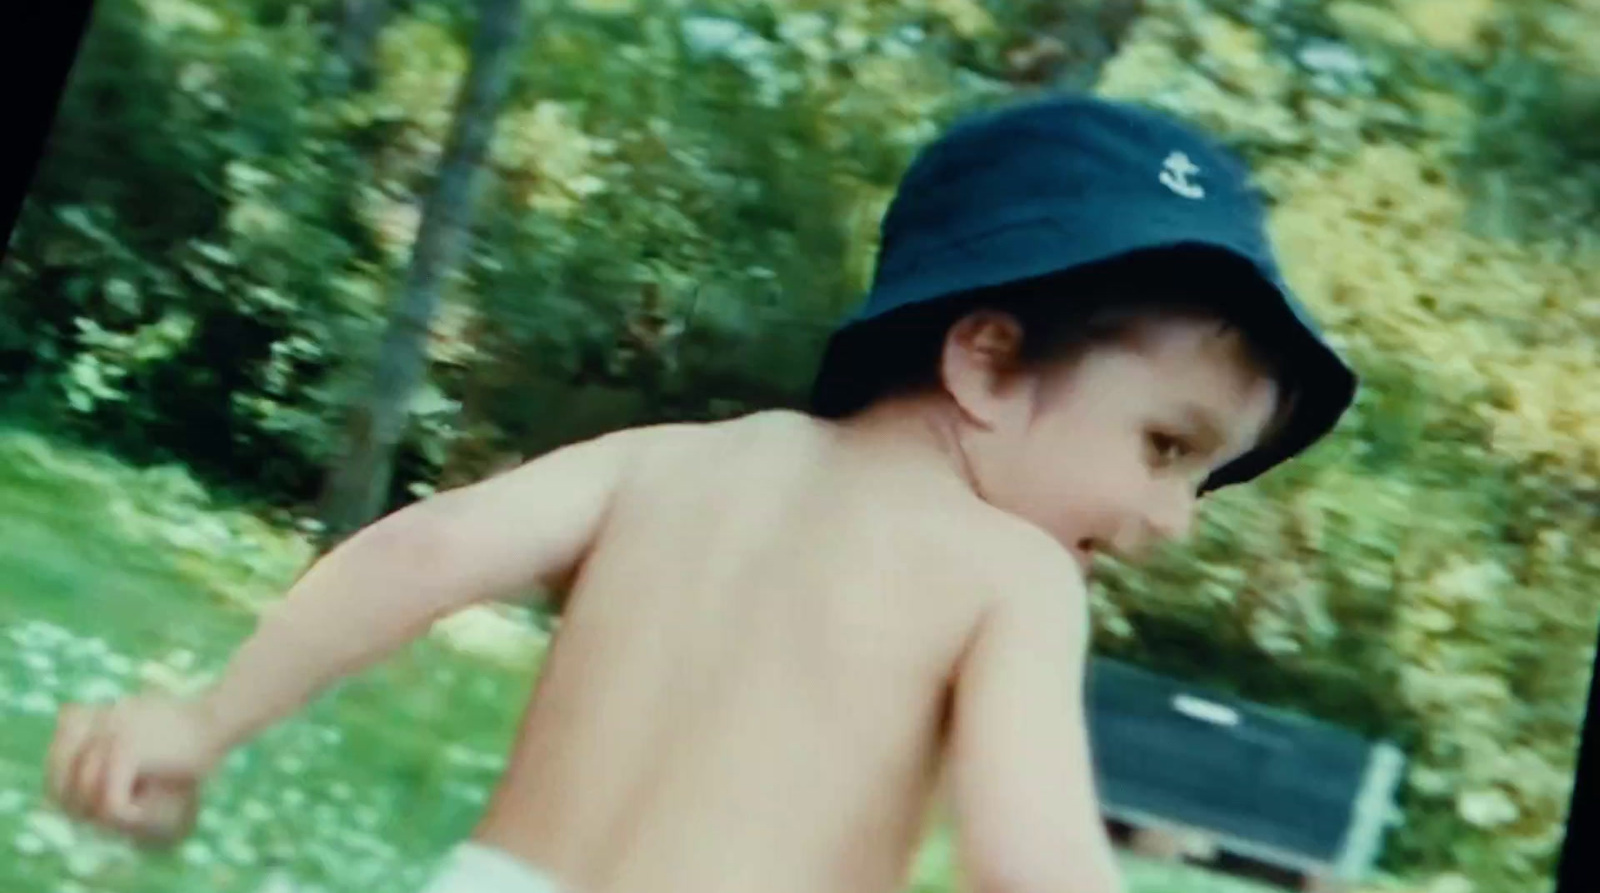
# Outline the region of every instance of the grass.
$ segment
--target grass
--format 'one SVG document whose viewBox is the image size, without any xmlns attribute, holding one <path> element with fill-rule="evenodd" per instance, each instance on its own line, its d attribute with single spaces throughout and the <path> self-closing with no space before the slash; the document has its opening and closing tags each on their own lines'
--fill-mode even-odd
<svg viewBox="0 0 1600 893">
<path fill-rule="evenodd" d="M 60 700 L 107 698 L 149 682 L 184 682 L 214 672 L 251 626 L 247 603 L 274 577 L 286 584 L 304 555 L 294 544 L 240 534 L 239 520 L 194 504 L 189 513 L 153 511 L 140 493 L 165 490 L 162 472 L 140 473 L 88 453 L 61 448 L 24 431 L 0 431 L 0 517 L 7 519 L 0 543 L 0 724 L 0 846 L 13 849 L 14 858 L 0 858 L 0 890 L 17 893 L 113 890 L 123 893 L 259 891 L 276 876 L 291 880 L 295 891 L 363 889 L 405 891 L 420 886 L 430 860 L 470 829 L 508 740 L 529 681 L 425 642 L 334 694 L 236 755 L 210 789 L 196 835 L 174 854 L 151 856 L 68 824 L 41 802 L 41 759 Z M 209 542 L 185 541 L 184 534 L 209 527 L 222 532 Z M 222 555 L 207 568 L 196 556 L 208 551 Z"/>
<path fill-rule="evenodd" d="M 210 787 L 196 833 L 174 853 L 149 854 L 71 824 L 41 801 L 41 762 L 57 705 L 63 700 L 104 700 L 146 684 L 190 685 L 216 671 L 251 626 L 250 606 L 282 588 L 307 556 L 304 544 L 247 516 L 207 504 L 206 496 L 175 470 L 140 471 L 18 428 L 0 430 L 0 717 L 0 851 L 0 890 L 9 893 L 236 893 L 307 893 L 350 890 L 411 891 L 421 886 L 433 860 L 469 830 L 498 769 L 531 680 L 521 674 L 426 641 L 339 690 L 235 755 Z M 1132 893 L 1249 893 L 1257 888 L 1179 867 L 1127 862 Z M 918 862 L 914 893 L 953 890 L 952 841 L 942 832 L 931 837 Z"/>
</svg>

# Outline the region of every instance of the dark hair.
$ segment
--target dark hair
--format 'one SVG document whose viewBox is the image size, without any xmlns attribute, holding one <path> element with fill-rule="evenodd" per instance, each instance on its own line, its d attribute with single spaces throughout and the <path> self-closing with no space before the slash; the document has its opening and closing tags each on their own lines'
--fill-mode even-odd
<svg viewBox="0 0 1600 893">
<path fill-rule="evenodd" d="M 1272 430 L 1286 421 L 1297 388 L 1275 337 L 1252 324 L 1242 305 L 1245 288 L 1235 258 L 1207 249 L 1168 248 L 1153 252 L 1141 252 L 1056 274 L 953 296 L 949 299 L 906 308 L 863 326 L 859 336 L 863 343 L 871 341 L 872 362 L 860 367 L 854 412 L 887 398 L 939 387 L 943 347 L 951 327 L 971 313 L 986 309 L 1006 313 L 1019 321 L 1024 335 L 1018 360 L 1025 367 L 1068 361 L 1093 347 L 1122 339 L 1136 323 L 1154 316 L 1192 316 L 1241 332 L 1251 360 L 1280 385 L 1280 399 Z"/>
</svg>

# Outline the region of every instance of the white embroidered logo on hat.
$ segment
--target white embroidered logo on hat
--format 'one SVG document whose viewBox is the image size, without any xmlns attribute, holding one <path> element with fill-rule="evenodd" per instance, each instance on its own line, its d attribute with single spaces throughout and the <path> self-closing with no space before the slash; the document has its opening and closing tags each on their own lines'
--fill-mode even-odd
<svg viewBox="0 0 1600 893">
<path fill-rule="evenodd" d="M 1189 179 L 1193 175 L 1200 173 L 1200 168 L 1182 151 L 1174 151 L 1165 159 L 1159 178 L 1161 183 L 1182 197 L 1197 200 L 1205 198 L 1205 190 L 1201 185 Z"/>
</svg>

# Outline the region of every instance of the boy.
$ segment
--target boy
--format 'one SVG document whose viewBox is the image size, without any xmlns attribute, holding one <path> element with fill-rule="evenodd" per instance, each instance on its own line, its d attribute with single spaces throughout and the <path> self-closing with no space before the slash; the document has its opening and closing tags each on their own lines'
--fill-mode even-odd
<svg viewBox="0 0 1600 893">
<path fill-rule="evenodd" d="M 213 689 L 190 701 L 159 698 L 64 711 L 50 757 L 51 788 L 71 813 L 132 834 L 171 840 L 186 830 L 198 785 L 223 755 L 339 678 L 371 664 L 453 611 L 538 584 L 564 595 L 564 618 L 504 775 L 479 827 L 436 878 L 435 893 L 750 893 L 889 893 L 902 887 L 937 776 L 948 774 L 968 880 L 980 893 L 1102 893 L 1122 889 L 1097 806 L 1081 696 L 1089 630 L 1083 578 L 1099 550 L 1129 556 L 1184 533 L 1200 493 L 1250 479 L 1321 438 L 1350 404 L 1356 379 L 1301 316 L 1278 278 L 1243 171 L 1227 154 L 1176 122 L 1131 107 L 1084 99 L 1054 99 L 994 112 L 957 127 L 916 160 L 885 219 L 880 262 L 867 309 L 832 339 L 816 384 L 814 415 L 770 411 L 724 423 L 636 428 L 561 449 L 509 473 L 421 502 L 375 524 L 317 564 L 263 622 Z"/>
</svg>

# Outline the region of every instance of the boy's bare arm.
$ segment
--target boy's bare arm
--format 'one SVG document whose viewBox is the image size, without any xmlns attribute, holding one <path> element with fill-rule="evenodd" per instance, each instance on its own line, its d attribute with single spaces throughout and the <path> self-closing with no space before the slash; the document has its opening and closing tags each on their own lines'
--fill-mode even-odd
<svg viewBox="0 0 1600 893">
<path fill-rule="evenodd" d="M 1063 554 L 1061 562 L 1043 562 L 1031 590 L 1001 600 L 985 619 L 960 670 L 956 688 L 951 771 L 965 867 L 978 893 L 1119 893 L 1123 887 L 1099 809 L 1089 750 L 1083 692 L 1088 633 L 1086 598 L 1076 564 Z"/>
<path fill-rule="evenodd" d="M 505 474 L 424 500 L 371 525 L 328 554 L 298 581 L 235 655 L 221 680 L 205 697 L 206 710 L 229 747 L 285 716 L 338 678 L 359 671 L 426 632 L 436 620 L 471 605 L 520 593 L 531 587 L 559 588 L 578 567 L 600 528 L 627 465 L 649 433 L 633 429 L 560 449 Z"/>
<path fill-rule="evenodd" d="M 50 791 L 69 813 L 151 841 L 171 842 L 186 833 L 194 818 L 196 785 L 229 750 L 292 712 L 341 677 L 363 669 L 426 631 L 435 620 L 472 604 L 520 592 L 531 586 L 561 586 L 582 561 L 600 529 L 627 467 L 652 435 L 630 430 L 561 449 L 500 477 L 431 498 L 382 520 L 347 541 L 316 564 L 264 618 L 212 688 L 195 699 L 136 698 L 97 707 L 64 706 L 47 759 Z"/>
</svg>

